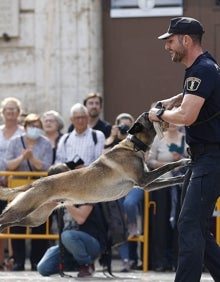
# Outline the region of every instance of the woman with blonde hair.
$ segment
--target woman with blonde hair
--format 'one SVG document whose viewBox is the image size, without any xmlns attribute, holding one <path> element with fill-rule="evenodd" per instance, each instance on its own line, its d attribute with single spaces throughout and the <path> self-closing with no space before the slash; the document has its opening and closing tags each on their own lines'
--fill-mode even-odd
<svg viewBox="0 0 220 282">
<path fill-rule="evenodd" d="M 24 132 L 24 128 L 18 123 L 18 118 L 21 112 L 21 104 L 20 100 L 14 97 L 8 97 L 4 99 L 3 99 L 1 103 L 1 108 L 0 110 L 3 123 L 0 127 L 0 171 L 5 171 L 6 169 L 5 156 L 7 147 L 10 140 L 15 136 L 20 134 Z M 5 257 L 4 250 L 6 241 L 4 240 L 6 239 L 0 239 L 0 270 L 4 270 L 8 268 L 4 261 Z M 3 177 L 0 177 L 0 186 L 7 186 L 7 178 Z M 6 205 L 6 201 L 0 201 L 0 213 L 2 212 Z M 10 249 L 9 252 L 9 256 L 13 255 L 12 254 Z"/>
</svg>

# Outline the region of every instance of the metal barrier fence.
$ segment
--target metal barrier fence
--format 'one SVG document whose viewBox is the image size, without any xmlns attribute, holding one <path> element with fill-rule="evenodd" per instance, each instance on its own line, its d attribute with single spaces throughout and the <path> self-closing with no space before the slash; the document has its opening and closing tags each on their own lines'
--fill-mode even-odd
<svg viewBox="0 0 220 282">
<path fill-rule="evenodd" d="M 0 171 L 0 176 L 2 176 L 7 177 L 8 183 L 8 187 L 10 188 L 14 188 L 25 185 L 31 183 L 37 179 L 38 178 L 43 177 L 48 175 L 48 173 L 46 172 L 36 172 L 16 171 Z M 10 232 L 10 228 L 6 228 L 8 229 L 3 233 L 0 233 L 0 240 L 1 238 L 14 239 L 49 239 L 54 240 L 58 239 L 58 234 L 54 234 L 50 233 L 49 218 L 46 222 L 46 228 L 45 233 L 41 234 L 36 234 L 32 233 L 31 227 L 27 227 L 26 230 L 25 234 L 15 234 Z"/>
<path fill-rule="evenodd" d="M 220 246 L 220 199 L 219 197 L 217 202 L 216 209 L 216 240 L 219 246 Z"/>
<path fill-rule="evenodd" d="M 149 242 L 149 210 L 150 206 L 153 206 L 153 212 L 156 213 L 156 203 L 153 201 L 149 201 L 149 193 L 145 191 L 144 202 L 144 225 L 143 234 L 133 238 L 128 238 L 128 241 L 134 241 L 143 243 L 143 271 L 146 272 L 148 271 L 148 262 Z M 215 217 L 216 215 L 216 240 L 219 246 L 220 244 L 220 197 L 217 202 L 216 209 L 214 215 Z"/>
<path fill-rule="evenodd" d="M 148 270 L 149 261 L 148 263 L 149 244 L 149 210 L 150 206 L 153 206 L 153 210 L 155 214 L 156 212 L 156 203 L 153 201 L 149 201 L 149 192 L 145 191 L 144 194 L 144 219 L 143 234 L 135 237 L 129 238 L 128 237 L 128 241 L 134 241 L 143 243 L 143 256 L 142 260 L 143 270 L 145 272 L 149 271 Z"/>
<path fill-rule="evenodd" d="M 143 243 L 143 261 L 142 259 L 143 265 L 143 271 L 146 272 L 148 271 L 148 260 L 149 244 L 148 246 L 149 238 L 149 228 L 148 230 L 149 222 L 149 193 L 145 191 L 144 196 L 144 219 L 143 234 L 135 237 L 129 238 L 128 237 L 128 241 L 132 241 L 139 242 Z"/>
<path fill-rule="evenodd" d="M 143 235 L 138 236 L 134 238 L 129 238 L 128 241 L 135 241 L 143 243 L 143 270 L 145 273 L 148 269 L 149 236 L 149 209 L 150 205 L 154 205 L 155 209 L 155 203 L 149 201 L 149 193 L 145 191 L 144 202 L 145 200 L 144 209 L 144 226 Z M 36 180 L 36 178 L 47 176 L 47 172 L 32 172 L 4 171 L 0 171 L 0 176 L 8 177 L 8 187 L 15 188 L 27 184 L 31 183 Z M 58 240 L 58 234 L 54 234 L 50 233 L 49 219 L 46 223 L 46 229 L 45 233 L 41 234 L 33 234 L 30 227 L 26 228 L 26 234 L 16 234 L 10 233 L 10 228 L 7 228 L 7 231 L 4 233 L 0 233 L 0 239 L 6 238 L 9 239 L 47 239 Z M 220 199 L 219 197 L 216 207 L 216 239 L 218 244 L 220 245 Z"/>
</svg>

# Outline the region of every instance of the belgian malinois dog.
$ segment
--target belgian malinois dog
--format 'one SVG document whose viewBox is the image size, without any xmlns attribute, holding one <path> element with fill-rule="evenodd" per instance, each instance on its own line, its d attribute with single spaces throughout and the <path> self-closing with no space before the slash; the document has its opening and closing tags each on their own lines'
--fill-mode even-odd
<svg viewBox="0 0 220 282">
<path fill-rule="evenodd" d="M 172 162 L 152 171 L 149 171 L 144 160 L 145 151 L 149 150 L 156 134 L 153 123 L 149 121 L 148 113 L 144 112 L 138 117 L 133 126 L 129 129 L 127 138 L 114 147 L 106 153 L 101 155 L 97 160 L 87 167 L 82 168 L 38 179 L 32 183 L 15 189 L 9 188 L 0 188 L 0 199 L 11 201 L 0 216 L 0 231 L 7 227 L 16 225 L 21 226 L 37 226 L 45 222 L 54 209 L 68 201 L 73 204 L 94 203 L 115 200 L 124 196 L 135 186 L 137 186 L 145 190 L 150 191 L 177 184 L 183 183 L 184 176 L 173 177 L 166 179 L 158 177 L 179 166 L 185 166 L 189 163 L 189 159 L 182 159 L 176 162 Z"/>
</svg>

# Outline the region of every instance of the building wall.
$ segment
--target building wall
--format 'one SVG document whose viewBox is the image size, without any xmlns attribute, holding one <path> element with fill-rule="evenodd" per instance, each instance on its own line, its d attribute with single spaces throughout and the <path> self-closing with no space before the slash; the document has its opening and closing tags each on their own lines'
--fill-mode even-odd
<svg viewBox="0 0 220 282">
<path fill-rule="evenodd" d="M 8 8 L 4 6 L 4 1 L 11 4 L 8 6 L 14 7 L 17 3 L 19 8 L 18 15 L 18 35 L 12 37 L 7 30 L 10 41 L 5 41 L 4 37 L 0 37 L 0 100 L 8 96 L 14 96 L 20 99 L 23 103 L 24 111 L 41 113 L 48 110 L 54 109 L 60 112 L 68 123 L 69 119 L 69 111 L 71 106 L 76 102 L 81 102 L 85 95 L 91 91 L 99 91 L 102 93 L 103 88 L 102 53 L 102 33 L 101 0 L 42 0 L 38 1 L 34 0 L 1 0 L 2 10 Z M 0 29 L 3 33 L 6 28 L 1 21 Z"/>
</svg>

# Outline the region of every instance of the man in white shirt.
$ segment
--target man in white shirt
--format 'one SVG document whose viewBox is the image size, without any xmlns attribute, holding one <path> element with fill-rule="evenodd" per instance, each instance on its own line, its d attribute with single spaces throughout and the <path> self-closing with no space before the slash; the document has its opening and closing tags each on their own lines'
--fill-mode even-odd
<svg viewBox="0 0 220 282">
<path fill-rule="evenodd" d="M 88 126 L 89 120 L 89 116 L 87 108 L 83 104 L 77 103 L 73 105 L 70 111 L 71 116 L 70 119 L 75 129 L 70 133 L 64 134 L 61 138 L 58 145 L 56 160 L 56 163 L 64 163 L 71 164 L 71 168 L 78 168 L 82 166 L 82 165 L 87 166 L 97 159 L 101 155 L 103 151 L 105 139 L 104 135 L 101 131 L 92 129 Z"/>
</svg>

